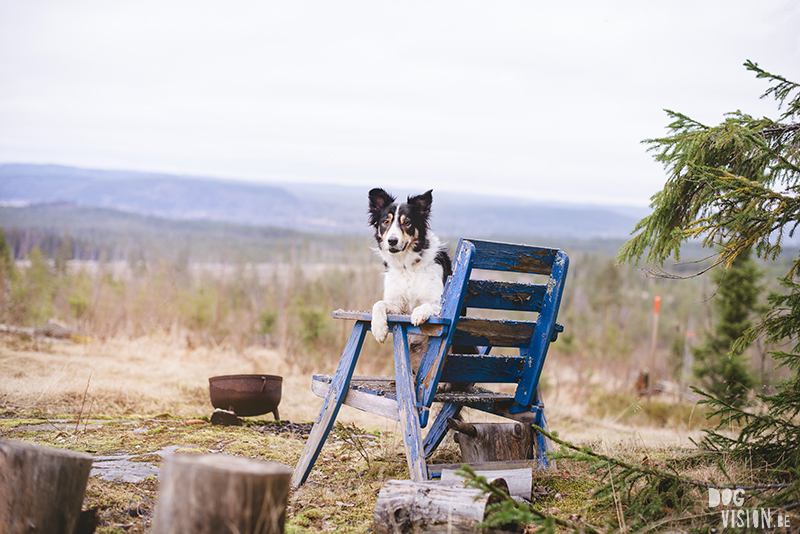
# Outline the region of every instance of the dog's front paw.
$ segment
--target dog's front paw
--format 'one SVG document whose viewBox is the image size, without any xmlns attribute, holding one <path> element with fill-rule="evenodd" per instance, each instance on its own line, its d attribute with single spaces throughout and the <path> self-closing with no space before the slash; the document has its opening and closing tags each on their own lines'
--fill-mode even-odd
<svg viewBox="0 0 800 534">
<path fill-rule="evenodd" d="M 379 301 L 374 304 L 372 311 L 372 315 L 371 330 L 374 337 L 379 343 L 383 343 L 386 339 L 388 335 L 388 325 L 386 311 L 386 306 L 383 301 Z"/>
<path fill-rule="evenodd" d="M 377 321 L 373 318 L 371 330 L 374 337 L 379 343 L 383 343 L 386 339 L 388 335 L 388 325 L 386 321 Z"/>
<path fill-rule="evenodd" d="M 411 318 L 411 323 L 416 326 L 418 326 L 426 321 L 433 315 L 432 311 L 429 306 L 425 305 L 416 308 L 412 311 Z"/>
</svg>

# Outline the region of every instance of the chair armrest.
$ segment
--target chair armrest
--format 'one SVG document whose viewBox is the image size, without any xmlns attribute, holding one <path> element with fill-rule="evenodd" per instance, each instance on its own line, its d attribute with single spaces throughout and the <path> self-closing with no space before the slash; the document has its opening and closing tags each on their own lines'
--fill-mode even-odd
<svg viewBox="0 0 800 534">
<path fill-rule="evenodd" d="M 372 316 L 371 312 L 363 311 L 344 310 L 341 309 L 333 311 L 332 315 L 334 319 L 344 319 L 364 321 L 372 321 Z M 387 321 L 390 323 L 406 323 L 410 324 L 411 320 L 410 315 L 403 315 L 387 314 Z M 427 324 L 444 325 L 450 325 L 450 320 L 440 316 L 432 316 L 426 322 Z"/>
</svg>

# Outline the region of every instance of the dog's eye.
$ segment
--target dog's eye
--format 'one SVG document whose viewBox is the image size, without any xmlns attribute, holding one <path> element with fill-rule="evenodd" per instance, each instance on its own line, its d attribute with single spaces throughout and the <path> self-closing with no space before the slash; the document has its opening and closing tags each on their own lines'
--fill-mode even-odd
<svg viewBox="0 0 800 534">
<path fill-rule="evenodd" d="M 381 223 L 382 227 L 383 225 L 384 227 L 389 225 L 389 221 L 388 219 L 384 219 Z"/>
<path fill-rule="evenodd" d="M 406 221 L 403 221 L 402 225 L 404 228 L 408 228 L 411 227 L 411 222 L 408 220 L 404 220 Z"/>
</svg>

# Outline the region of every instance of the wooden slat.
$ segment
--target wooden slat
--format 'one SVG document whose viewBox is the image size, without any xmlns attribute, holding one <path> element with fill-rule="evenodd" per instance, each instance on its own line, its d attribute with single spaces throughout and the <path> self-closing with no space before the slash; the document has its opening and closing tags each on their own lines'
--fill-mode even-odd
<svg viewBox="0 0 800 534">
<path fill-rule="evenodd" d="M 350 390 L 375 399 L 376 403 L 387 400 L 396 404 L 397 396 L 396 384 L 394 377 L 356 377 L 351 380 Z M 454 402 L 479 404 L 484 403 L 509 403 L 513 401 L 513 396 L 506 393 L 497 393 L 478 387 L 474 387 L 466 391 L 454 391 L 443 393 L 437 393 L 434 398 L 434 402 Z M 313 375 L 312 391 L 316 395 L 321 397 L 327 395 L 333 377 L 329 375 Z M 360 407 L 357 403 L 352 406 L 367 412 L 379 414 L 379 412 L 368 407 Z M 398 412 L 389 410 L 387 417 Z"/>
<path fill-rule="evenodd" d="M 339 309 L 332 312 L 333 318 L 340 319 L 358 320 L 371 322 L 372 318 L 371 312 L 367 311 L 345 310 Z M 386 319 L 390 322 L 411 324 L 411 320 L 410 315 L 404 315 L 388 314 Z M 439 316 L 434 316 L 429 318 L 427 322 L 431 324 L 444 325 L 450 324 L 450 320 Z"/>
<path fill-rule="evenodd" d="M 410 335 L 422 335 L 430 337 L 440 337 L 446 333 L 450 320 L 439 316 L 435 316 L 428 319 L 428 321 L 418 326 L 410 325 L 410 315 L 400 315 L 388 314 L 387 321 L 390 326 L 397 323 L 407 325 L 407 330 Z M 340 319 L 355 320 L 365 322 L 370 330 L 371 328 L 372 312 L 361 311 L 343 310 L 339 309 L 332 313 L 333 318 Z"/>
<path fill-rule="evenodd" d="M 397 402 L 395 397 L 381 396 L 351 388 L 346 394 L 343 404 L 357 409 L 363 411 L 399 421 L 399 413 L 397 407 Z M 317 376 L 312 382 L 312 392 L 319 397 L 325 397 L 330 389 L 330 381 L 325 381 L 317 380 Z"/>
<path fill-rule="evenodd" d="M 490 345 L 498 347 L 527 347 L 530 343 L 537 322 L 485 319 L 464 317 L 458 321 L 452 345 L 482 346 Z"/>
<path fill-rule="evenodd" d="M 492 383 L 517 383 L 522 373 L 525 357 L 515 356 L 471 355 L 473 354 L 461 355 L 450 354 L 446 359 L 445 366 L 440 379 L 441 382 Z"/>
<path fill-rule="evenodd" d="M 476 253 L 472 268 L 477 269 L 484 269 L 550 275 L 558 250 L 549 248 L 484 241 L 470 239 L 469 241 L 476 247 Z"/>
<path fill-rule="evenodd" d="M 542 302 L 547 290 L 547 285 L 540 285 L 488 280 L 469 280 L 465 300 L 465 306 L 469 308 L 497 309 L 530 312 L 541 312 Z"/>
</svg>

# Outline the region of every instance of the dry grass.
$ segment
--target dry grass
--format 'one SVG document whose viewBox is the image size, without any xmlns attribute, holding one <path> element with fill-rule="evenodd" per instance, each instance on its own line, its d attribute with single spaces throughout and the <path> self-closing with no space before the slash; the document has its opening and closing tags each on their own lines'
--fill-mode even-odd
<svg viewBox="0 0 800 534">
<path fill-rule="evenodd" d="M 283 392 L 279 410 L 283 419 L 299 422 L 314 421 L 323 402 L 311 392 L 311 375 L 301 372 L 279 352 L 261 347 L 249 347 L 240 352 L 230 347 L 189 346 L 180 334 L 130 339 L 117 339 L 79 344 L 26 339 L 15 336 L 0 336 L 0 407 L 21 411 L 51 414 L 79 414 L 85 393 L 84 414 L 111 416 L 127 415 L 152 416 L 165 413 L 182 418 L 193 418 L 210 415 L 213 410 L 208 393 L 208 377 L 229 374 L 264 373 L 283 376 Z M 396 423 L 346 407 L 341 412 L 340 421 L 381 430 L 394 430 Z"/>
<path fill-rule="evenodd" d="M 241 351 L 229 347 L 189 346 L 183 335 L 176 331 L 172 334 L 131 339 L 115 339 L 80 344 L 27 340 L 14 336 L 0 337 L 0 405 L 18 410 L 58 414 L 78 414 L 86 393 L 85 413 L 113 416 L 131 414 L 150 416 L 166 413 L 183 418 L 207 416 L 213 411 L 208 394 L 208 378 L 222 374 L 263 373 L 283 376 L 283 392 L 280 408 L 281 418 L 297 422 L 314 421 L 323 401 L 310 392 L 311 374 L 303 372 L 278 351 L 257 347 L 249 347 Z M 593 394 L 597 388 L 585 386 L 567 367 L 559 367 L 555 362 L 546 366 L 547 382 L 559 386 L 546 388 L 545 397 L 550 426 L 568 440 L 615 443 L 636 440 L 651 444 L 689 445 L 689 437 L 699 437 L 699 425 L 663 424 L 642 414 L 635 418 L 625 418 L 626 408 L 617 396 Z M 366 428 L 392 432 L 398 428 L 395 422 L 343 406 L 339 420 Z M 482 412 L 472 412 L 468 418 L 476 422 L 493 421 L 493 417 Z M 671 406 L 660 400 L 655 402 L 662 410 Z M 598 402 L 606 402 L 607 406 L 591 406 Z M 692 410 L 686 404 L 673 406 L 682 406 L 682 410 Z M 631 402 L 642 403 L 630 394 Z"/>
<path fill-rule="evenodd" d="M 305 442 L 296 436 L 261 434 L 255 421 L 242 428 L 216 427 L 206 424 L 187 424 L 187 420 L 210 415 L 213 409 L 208 396 L 208 378 L 219 374 L 266 373 L 284 376 L 283 396 L 280 406 L 281 418 L 297 422 L 314 421 L 323 402 L 310 392 L 311 377 L 276 350 L 262 348 L 192 347 L 175 328 L 171 334 L 82 344 L 46 342 L 10 336 L 0 338 L 0 436 L 78 450 L 94 454 L 137 453 L 139 460 L 159 465 L 158 451 L 169 445 L 180 445 L 183 451 L 232 454 L 295 465 Z M 349 444 L 346 430 L 333 431 L 306 485 L 291 494 L 287 516 L 287 532 L 368 532 L 372 527 L 372 512 L 378 492 L 387 480 L 408 477 L 397 423 L 343 406 L 338 421 L 355 424 L 368 446 L 361 451 Z M 654 462 L 691 456 L 690 438 L 699 438 L 699 429 L 692 425 L 647 418 L 645 409 L 636 417 L 626 417 L 628 401 L 603 392 L 601 379 L 588 384 L 556 355 L 548 362 L 545 393 L 550 426 L 562 438 L 587 444 L 597 451 L 616 455 L 634 462 Z M 98 533 L 146 532 L 158 489 L 154 479 L 135 484 L 108 482 L 91 477 L 84 507 L 98 507 L 103 521 Z M 560 462 L 559 471 L 538 474 L 535 483 L 554 490 L 537 504 L 543 510 L 563 518 L 579 515 L 599 525 L 615 520 L 615 510 L 598 505 L 590 496 L 600 479 L 580 463 Z M 742 485 L 758 479 L 758 473 L 724 459 L 721 465 L 687 462 L 683 474 L 701 480 L 727 481 L 726 473 Z M 441 450 L 439 462 L 458 462 L 459 453 L 451 444 Z M 24 430 L 36 418 L 48 422 L 46 430 Z M 478 422 L 495 420 L 484 413 L 472 412 L 467 419 Z M 704 513 L 702 492 L 694 491 L 698 513 Z M 669 410 L 679 406 L 655 399 Z M 85 423 L 76 425 L 78 414 Z"/>
</svg>

